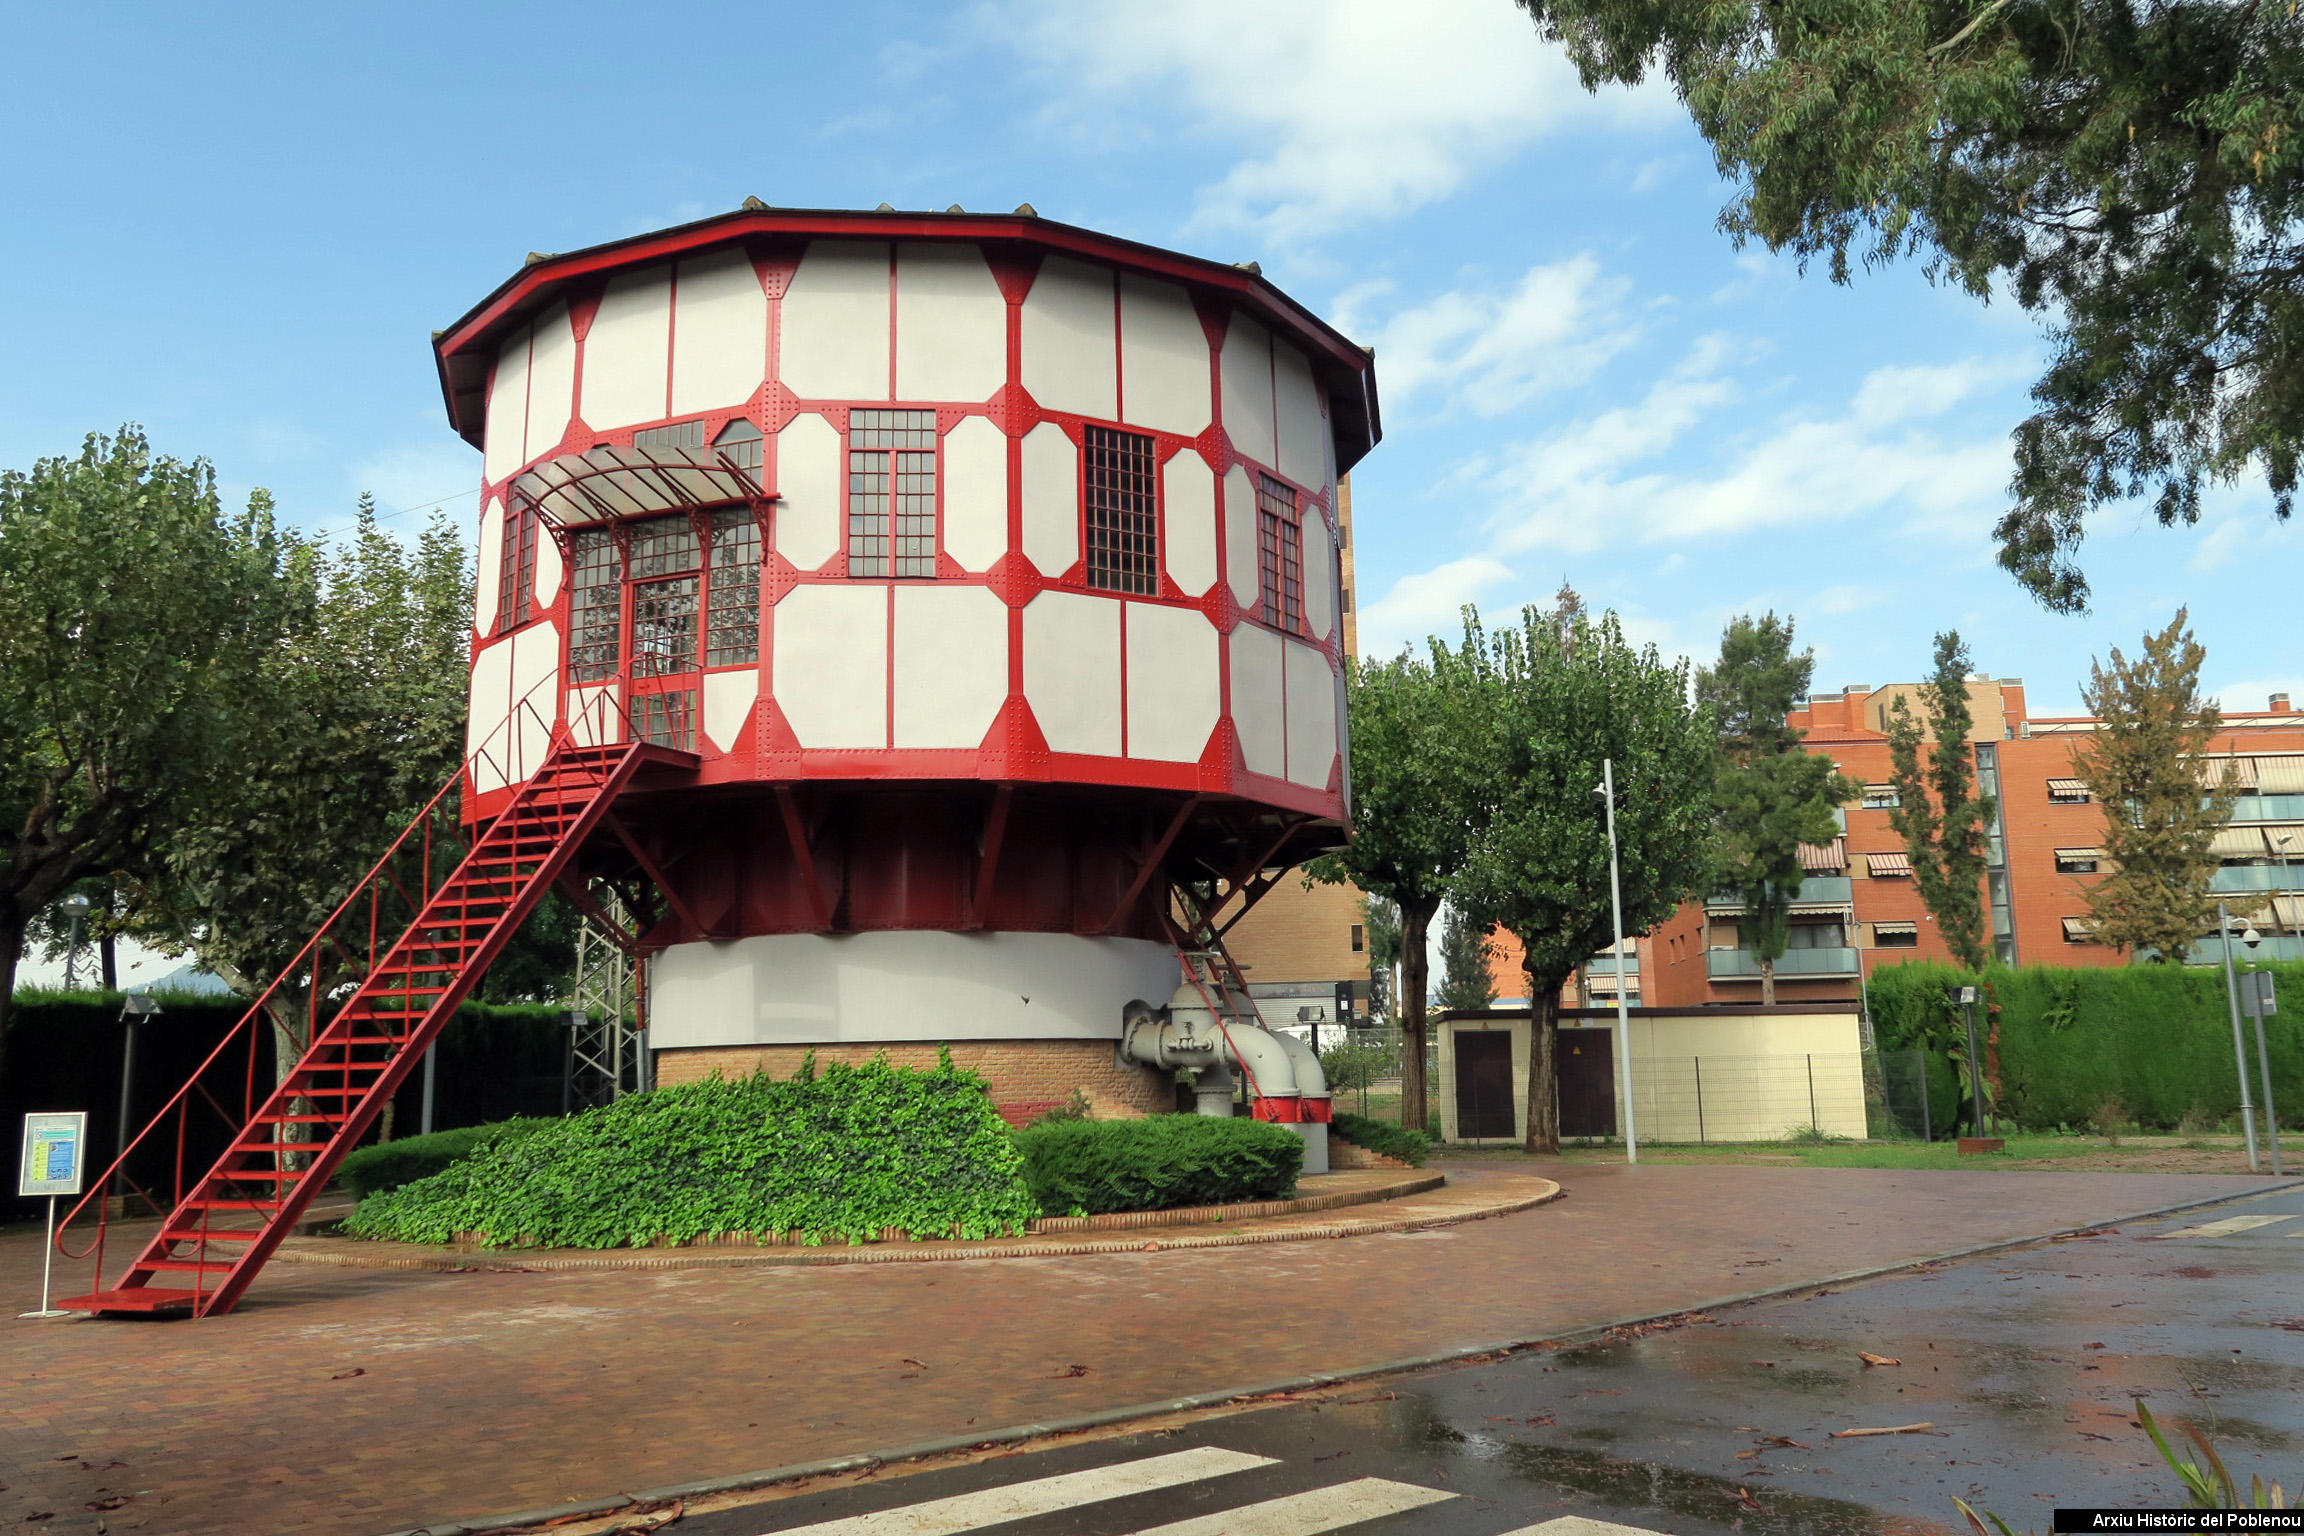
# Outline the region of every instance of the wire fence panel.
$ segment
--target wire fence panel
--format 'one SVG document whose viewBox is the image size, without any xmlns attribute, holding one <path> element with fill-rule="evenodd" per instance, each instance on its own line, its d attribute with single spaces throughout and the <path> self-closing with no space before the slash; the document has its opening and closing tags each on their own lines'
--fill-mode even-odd
<svg viewBox="0 0 2304 1536">
<path fill-rule="evenodd" d="M 1820 1136 L 1859 1139 L 1868 1135 L 1865 1056 L 1854 1052 L 1775 1055 L 1709 1055 L 1633 1059 L 1633 1098 L 1639 1136 L 1645 1140 L 1682 1143 L 1767 1141 Z"/>
</svg>

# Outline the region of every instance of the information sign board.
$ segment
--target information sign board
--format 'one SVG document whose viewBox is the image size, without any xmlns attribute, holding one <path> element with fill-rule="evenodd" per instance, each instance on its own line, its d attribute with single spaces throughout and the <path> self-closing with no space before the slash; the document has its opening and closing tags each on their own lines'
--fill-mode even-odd
<svg viewBox="0 0 2304 1536">
<path fill-rule="evenodd" d="M 18 1194 L 25 1197 L 77 1195 L 83 1191 L 86 1114 L 82 1112 L 36 1112 L 25 1115 Z"/>
</svg>

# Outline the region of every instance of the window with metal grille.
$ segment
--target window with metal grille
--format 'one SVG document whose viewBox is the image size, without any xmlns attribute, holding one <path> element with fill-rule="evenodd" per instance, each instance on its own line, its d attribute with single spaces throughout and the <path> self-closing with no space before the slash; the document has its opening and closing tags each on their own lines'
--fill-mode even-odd
<svg viewBox="0 0 2304 1536">
<path fill-rule="evenodd" d="M 916 410 L 855 410 L 849 415 L 847 573 L 851 577 L 934 577 L 938 558 L 936 413 Z"/>
<path fill-rule="evenodd" d="M 696 690 L 668 690 L 636 694 L 632 701 L 632 719 L 639 738 L 644 741 L 688 751 L 696 750 Z"/>
<path fill-rule="evenodd" d="M 705 645 L 705 665 L 709 667 L 755 662 L 758 656 L 760 556 L 760 533 L 748 510 L 724 509 L 712 515 L 708 569 L 709 589 Z"/>
<path fill-rule="evenodd" d="M 526 621 L 533 601 L 539 518 L 533 505 L 525 504 L 505 511 L 502 534 L 498 602 L 494 628 L 498 634 Z"/>
<path fill-rule="evenodd" d="M 1157 520 L 1154 487 L 1154 442 L 1147 436 L 1091 426 L 1085 432 L 1085 505 L 1087 585 L 1095 588 L 1144 595 L 1156 594 L 1158 586 Z"/>
<path fill-rule="evenodd" d="M 631 675 L 636 678 L 661 676 L 696 670 L 701 548 L 695 525 L 683 515 L 636 523 L 630 528 L 628 579 L 632 582 L 630 632 Z"/>
<path fill-rule="evenodd" d="M 621 668 L 621 635 L 622 559 L 613 531 L 606 528 L 579 529 L 572 537 L 573 571 L 571 604 L 570 679 L 578 683 L 598 682 L 615 677 Z"/>
<path fill-rule="evenodd" d="M 713 440 L 714 449 L 722 459 L 749 473 L 754 484 L 758 484 L 763 462 L 764 437 L 759 428 L 748 419 L 738 418 L 727 425 Z"/>
<path fill-rule="evenodd" d="M 1292 633 L 1302 629 L 1301 513 L 1294 490 L 1269 475 L 1258 477 L 1260 618 L 1267 623 Z"/>
<path fill-rule="evenodd" d="M 701 419 L 641 430 L 634 434 L 633 447 L 638 450 L 657 448 L 700 449 L 704 446 L 704 423 Z"/>
</svg>

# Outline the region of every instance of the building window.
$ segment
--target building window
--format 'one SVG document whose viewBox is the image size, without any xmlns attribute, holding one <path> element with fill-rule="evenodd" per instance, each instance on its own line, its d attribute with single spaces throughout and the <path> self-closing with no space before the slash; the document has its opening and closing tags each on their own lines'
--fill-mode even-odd
<svg viewBox="0 0 2304 1536">
<path fill-rule="evenodd" d="M 632 446 L 636 450 L 672 449 L 699 450 L 704 447 L 704 423 L 701 419 L 641 430 L 635 433 Z"/>
<path fill-rule="evenodd" d="M 1900 804 L 1899 792 L 1893 783 L 1867 784 L 1863 787 L 1860 808 L 1870 810 L 1899 808 Z"/>
<path fill-rule="evenodd" d="M 714 667 L 756 662 L 758 657 L 760 559 L 760 533 L 748 510 L 726 509 L 712 513 L 708 572 L 709 590 L 704 665 Z"/>
<path fill-rule="evenodd" d="M 630 640 L 631 673 L 636 678 L 672 675 L 696 669 L 698 608 L 701 595 L 700 545 L 693 522 L 683 516 L 652 519 L 632 526 L 628 575 L 632 585 Z"/>
<path fill-rule="evenodd" d="M 2086 785 L 2077 779 L 2065 779 L 2053 778 L 2046 781 L 2050 803 L 2065 804 L 2090 804 L 2091 797 Z"/>
<path fill-rule="evenodd" d="M 2058 849 L 2055 856 L 2057 873 L 2080 874 L 2096 873 L 2099 867 L 2100 849 Z"/>
<path fill-rule="evenodd" d="M 1154 443 L 1151 437 L 1091 426 L 1085 429 L 1085 468 L 1086 580 L 1090 587 L 1140 595 L 1156 595 L 1159 562 L 1154 484 Z"/>
<path fill-rule="evenodd" d="M 2094 944 L 2100 942 L 2093 919 L 2085 917 L 2064 917 L 2062 921 L 2064 939 L 2067 944 Z"/>
<path fill-rule="evenodd" d="M 1915 922 L 1882 922 L 1873 924 L 1874 948 L 1918 948 L 1918 928 Z"/>
<path fill-rule="evenodd" d="M 632 716 L 635 729 L 640 740 L 685 751 L 695 750 L 697 691 L 690 689 L 636 694 L 632 701 Z"/>
<path fill-rule="evenodd" d="M 756 488 L 763 464 L 764 437 L 759 428 L 747 418 L 737 418 L 729 423 L 715 438 L 713 446 L 720 458 L 748 473 Z"/>
<path fill-rule="evenodd" d="M 937 430 L 933 410 L 852 410 L 849 429 L 847 574 L 852 577 L 935 577 L 937 560 Z"/>
<path fill-rule="evenodd" d="M 1269 625 L 1293 633 L 1302 629 L 1301 511 L 1294 490 L 1269 475 L 1260 476 L 1258 489 L 1260 618 Z"/>
<path fill-rule="evenodd" d="M 534 505 L 523 502 L 517 509 L 506 509 L 503 526 L 495 632 L 501 633 L 526 621 L 533 602 L 539 515 Z"/>
<path fill-rule="evenodd" d="M 615 677 L 621 669 L 621 618 L 622 560 L 614 532 L 607 528 L 580 529 L 572 535 L 573 572 L 571 606 L 570 677 L 574 683 L 600 682 Z"/>
<path fill-rule="evenodd" d="M 1366 948 L 1365 926 L 1361 924 L 1351 924 L 1350 929 L 1350 948 L 1353 953 L 1364 953 Z"/>
</svg>

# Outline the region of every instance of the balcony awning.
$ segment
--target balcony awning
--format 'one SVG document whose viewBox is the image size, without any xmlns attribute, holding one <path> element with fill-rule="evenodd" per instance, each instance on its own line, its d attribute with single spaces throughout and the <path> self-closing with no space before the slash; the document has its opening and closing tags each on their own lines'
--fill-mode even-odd
<svg viewBox="0 0 2304 1536">
<path fill-rule="evenodd" d="M 1845 839 L 1836 837 L 1828 844 L 1822 845 L 1803 843 L 1798 847 L 1803 870 L 1808 873 L 1837 874 L 1846 866 Z"/>
<path fill-rule="evenodd" d="M 1882 936 L 1916 935 L 1918 931 L 1917 921 L 1882 921 L 1871 924 L 1876 939 Z"/>
<path fill-rule="evenodd" d="M 2260 756 L 2252 759 L 2256 786 L 2261 794 L 2285 794 L 2304 793 L 2304 755 L 2282 755 L 2278 756 Z"/>
<path fill-rule="evenodd" d="M 531 503 L 549 520 L 564 526 L 579 526 L 613 519 L 692 511 L 706 507 L 759 499 L 760 490 L 756 475 L 708 447 L 666 446 L 642 449 L 609 446 L 547 460 L 515 479 L 510 490 L 514 503 Z"/>
<path fill-rule="evenodd" d="M 2060 861 L 2101 861 L 2105 855 L 2101 848 L 2089 847 L 2087 848 L 2060 848 L 2055 850 L 2055 858 Z"/>
<path fill-rule="evenodd" d="M 1912 873 L 1908 852 L 1875 852 L 1866 854 L 1870 876 L 1874 878 L 1909 877 Z"/>
<path fill-rule="evenodd" d="M 2097 943 L 2094 920 L 2086 917 L 2066 917 L 2061 920 L 2065 939 L 2069 943 Z"/>
<path fill-rule="evenodd" d="M 2224 826 L 2211 835 L 2208 852 L 2225 859 L 2268 858 L 2275 855 L 2275 847 L 2271 840 L 2275 830 L 2266 825 Z M 2298 829 L 2291 827 L 2280 827 L 2277 832 L 2295 837 Z M 2290 844 L 2291 848 L 2304 852 L 2304 838 Z"/>
<path fill-rule="evenodd" d="M 2089 792 L 2086 785 L 2083 781 L 2073 778 L 2051 778 L 2046 782 L 2050 796 L 2086 798 Z"/>
<path fill-rule="evenodd" d="M 2197 759 L 2195 765 L 2202 784 L 2212 788 L 2228 780 L 2235 786 L 2243 789 L 2256 787 L 2258 782 L 2256 760 L 2245 756 L 2211 756 Z"/>
</svg>

